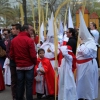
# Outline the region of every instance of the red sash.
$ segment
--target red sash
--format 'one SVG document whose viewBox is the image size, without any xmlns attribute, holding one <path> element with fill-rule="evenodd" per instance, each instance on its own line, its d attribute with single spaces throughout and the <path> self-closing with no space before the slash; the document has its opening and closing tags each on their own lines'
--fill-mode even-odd
<svg viewBox="0 0 100 100">
<path fill-rule="evenodd" d="M 55 60 L 55 58 L 48 58 L 50 61 Z"/>
<path fill-rule="evenodd" d="M 80 64 L 88 62 L 94 58 L 87 58 L 89 59 L 77 60 L 77 63 Z"/>
</svg>

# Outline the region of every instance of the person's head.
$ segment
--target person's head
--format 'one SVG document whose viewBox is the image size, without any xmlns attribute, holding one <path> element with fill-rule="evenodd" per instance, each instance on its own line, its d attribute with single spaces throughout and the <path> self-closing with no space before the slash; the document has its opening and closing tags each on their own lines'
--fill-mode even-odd
<svg viewBox="0 0 100 100">
<path fill-rule="evenodd" d="M 31 38 L 34 39 L 36 37 L 34 28 L 33 31 L 31 34 Z"/>
<path fill-rule="evenodd" d="M 97 29 L 97 27 L 95 23 L 94 22 L 90 22 L 90 29 L 92 30 Z"/>
<path fill-rule="evenodd" d="M 21 25 L 17 23 L 18 24 L 12 24 L 12 31 L 11 29 L 12 35 L 18 35 L 19 32 L 21 32 Z"/>
<path fill-rule="evenodd" d="M 6 40 L 7 39 L 10 37 L 10 30 L 8 29 L 3 29 L 3 34 Z"/>
<path fill-rule="evenodd" d="M 38 51 L 38 54 L 40 58 L 44 58 L 45 50 L 40 48 Z"/>
<path fill-rule="evenodd" d="M 66 31 L 67 35 L 68 38 L 72 37 L 76 37 L 75 30 L 72 28 L 68 28 L 67 33 Z"/>
<path fill-rule="evenodd" d="M 22 27 L 22 31 L 23 31 L 27 32 L 31 37 L 31 34 L 33 34 L 33 27 L 29 24 L 24 25 Z"/>
</svg>

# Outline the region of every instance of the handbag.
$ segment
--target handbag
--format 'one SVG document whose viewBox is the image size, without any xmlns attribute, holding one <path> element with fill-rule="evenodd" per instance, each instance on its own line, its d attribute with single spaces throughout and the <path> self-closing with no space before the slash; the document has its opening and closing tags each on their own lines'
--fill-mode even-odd
<svg viewBox="0 0 100 100">
<path fill-rule="evenodd" d="M 0 57 L 2 57 L 6 56 L 6 51 L 3 49 L 2 48 L 0 45 Z"/>
</svg>

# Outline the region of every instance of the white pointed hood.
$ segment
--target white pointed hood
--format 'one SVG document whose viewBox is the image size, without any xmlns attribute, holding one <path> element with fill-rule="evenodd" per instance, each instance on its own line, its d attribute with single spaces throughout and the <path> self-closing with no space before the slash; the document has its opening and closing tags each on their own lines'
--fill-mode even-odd
<svg viewBox="0 0 100 100">
<path fill-rule="evenodd" d="M 48 22 L 48 28 L 47 41 L 50 42 L 52 42 L 50 41 L 54 42 L 54 29 L 53 25 L 54 17 L 52 12 L 50 20 Z"/>
<path fill-rule="evenodd" d="M 68 20 L 68 28 L 74 28 L 74 27 L 71 14 L 70 7 L 69 7 Z"/>
<path fill-rule="evenodd" d="M 59 33 L 59 34 L 63 34 L 64 30 L 64 28 L 61 20 L 60 22 Z"/>
<path fill-rule="evenodd" d="M 68 30 L 67 25 L 64 25 L 64 31 L 67 31 Z"/>
<path fill-rule="evenodd" d="M 80 22 L 79 35 L 81 39 L 82 43 L 85 43 L 87 47 L 92 49 L 96 51 L 97 51 L 97 48 L 94 40 L 92 36 L 89 32 L 87 28 L 82 14 L 80 10 L 79 16 L 80 14 Z"/>
<path fill-rule="evenodd" d="M 50 24 L 50 19 L 48 17 L 48 24 L 47 29 L 48 31 L 50 27 L 48 26 L 50 25 L 49 22 Z"/>
<path fill-rule="evenodd" d="M 44 42 L 44 26 L 42 22 L 40 29 L 40 41 Z"/>
<path fill-rule="evenodd" d="M 47 36 L 50 37 L 50 36 L 54 36 L 54 29 L 53 25 L 54 17 L 52 12 L 51 17 L 51 18 L 48 22 L 48 30 L 49 28 Z"/>
<path fill-rule="evenodd" d="M 60 23 L 59 30 L 57 30 L 58 32 L 57 31 L 58 35 L 58 41 L 61 45 L 63 41 L 63 39 L 64 28 L 62 22 L 63 21 L 60 21 Z"/>
<path fill-rule="evenodd" d="M 51 16 L 51 20 L 54 20 L 54 15 L 52 11 Z"/>
</svg>

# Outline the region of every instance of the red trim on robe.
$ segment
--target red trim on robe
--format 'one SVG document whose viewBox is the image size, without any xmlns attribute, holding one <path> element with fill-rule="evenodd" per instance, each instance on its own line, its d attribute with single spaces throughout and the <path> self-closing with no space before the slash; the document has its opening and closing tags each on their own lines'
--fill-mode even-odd
<svg viewBox="0 0 100 100">
<path fill-rule="evenodd" d="M 63 46 L 67 45 L 67 41 L 63 41 Z"/>
<path fill-rule="evenodd" d="M 76 57 L 73 52 L 69 52 L 67 53 L 73 57 L 72 66 L 72 68 L 73 74 L 76 68 L 76 60 L 77 62 Z"/>
<path fill-rule="evenodd" d="M 58 61 L 58 67 L 60 67 L 62 59 L 63 59 L 63 55 L 60 49 L 58 50 L 60 51 L 57 57 Z"/>
<path fill-rule="evenodd" d="M 87 58 L 89 59 L 77 60 L 77 63 L 80 64 L 88 62 L 92 60 L 94 58 Z"/>
<path fill-rule="evenodd" d="M 68 54 L 72 56 L 73 58 L 72 64 L 72 68 L 73 74 L 76 68 L 76 64 L 77 60 L 76 57 L 73 52 L 68 51 Z M 67 49 L 72 51 L 72 47 L 68 45 L 67 44 Z"/>
</svg>

